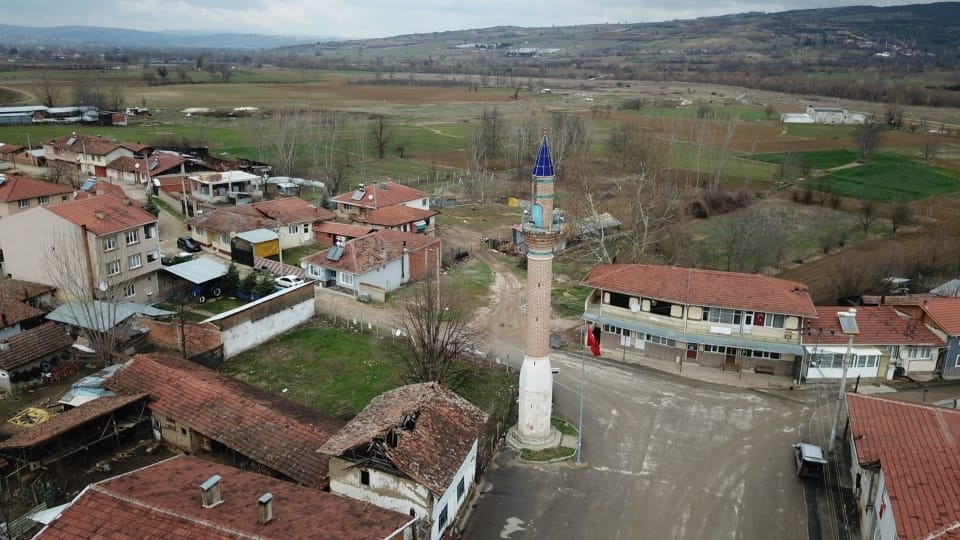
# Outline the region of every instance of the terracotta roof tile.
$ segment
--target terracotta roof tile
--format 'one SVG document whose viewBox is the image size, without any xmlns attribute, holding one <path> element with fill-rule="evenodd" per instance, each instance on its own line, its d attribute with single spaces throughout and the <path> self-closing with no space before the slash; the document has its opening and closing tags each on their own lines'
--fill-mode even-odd
<svg viewBox="0 0 960 540">
<path fill-rule="evenodd" d="M 279 219 L 282 224 L 323 221 L 334 219 L 335 214 L 327 209 L 317 207 L 297 197 L 286 197 L 255 203 L 251 205 L 270 218 Z"/>
<path fill-rule="evenodd" d="M 270 228 L 275 227 L 275 223 L 250 205 L 230 207 L 223 207 L 205 211 L 202 215 L 186 220 L 192 225 L 208 231 L 227 234 L 232 232 L 236 233 L 245 232 L 262 228 Z"/>
<path fill-rule="evenodd" d="M 391 227 L 426 219 L 439 214 L 439 212 L 432 210 L 427 210 L 409 207 L 402 204 L 380 208 L 362 215 L 353 215 L 350 219 L 356 222 Z"/>
<path fill-rule="evenodd" d="M 879 463 L 885 477 L 899 537 L 911 539 L 960 537 L 960 461 L 960 410 L 900 402 L 855 394 L 847 394 L 852 436 L 856 444 L 857 458 L 861 464 Z"/>
<path fill-rule="evenodd" d="M 141 208 L 145 203 L 143 201 L 127 197 L 125 192 L 120 185 L 110 183 L 103 180 L 99 180 L 88 190 L 77 190 L 74 195 L 74 200 L 78 200 L 109 194 L 117 197 L 121 199 L 125 198 L 129 198 L 132 204 Z"/>
<path fill-rule="evenodd" d="M 890 306 L 858 306 L 856 310 L 856 320 L 860 333 L 854 339 L 858 345 L 897 345 L 944 346 L 945 342 L 923 324 L 905 315 L 900 314 L 896 309 Z M 810 321 L 810 328 L 815 329 L 805 341 L 823 344 L 847 344 L 848 336 L 842 333 L 837 313 L 848 311 L 849 307 L 837 306 L 817 306 L 817 320 Z"/>
<path fill-rule="evenodd" d="M 185 160 L 178 154 L 170 152 L 166 152 L 156 151 L 147 159 L 123 156 L 116 159 L 107 164 L 105 168 L 127 172 L 133 172 L 137 171 L 135 166 L 138 162 L 140 166 L 139 171 L 144 175 L 160 175 L 173 169 L 179 169 L 180 164 Z"/>
<path fill-rule="evenodd" d="M 60 517 L 34 537 L 41 539 L 121 538 L 140 539 L 226 539 L 249 538 L 280 539 L 320 538 L 334 540 L 353 540 L 386 538 L 409 523 L 411 518 L 403 514 L 380 508 L 368 503 L 305 487 L 185 455 L 181 455 L 135 471 L 91 485 L 81 493 Z M 214 474 L 219 475 L 223 502 L 210 508 L 201 506 L 199 486 Z M 266 524 L 259 523 L 257 517 L 257 500 L 265 493 L 272 493 L 274 519 Z"/>
<path fill-rule="evenodd" d="M 56 184 L 19 175 L 9 175 L 0 187 L 0 201 L 9 202 L 46 196 L 63 195 L 72 193 L 73 189 L 68 186 Z"/>
<path fill-rule="evenodd" d="M 363 197 L 358 200 L 351 200 L 358 191 L 352 191 L 332 198 L 331 200 L 370 209 L 376 209 L 430 197 L 428 193 L 391 181 L 366 184 L 364 188 Z M 384 184 L 387 189 L 382 189 Z"/>
<path fill-rule="evenodd" d="M 331 234 L 351 238 L 357 238 L 368 234 L 374 230 L 373 228 L 341 223 L 330 221 L 326 221 L 315 227 L 315 233 Z"/>
<path fill-rule="evenodd" d="M 33 362 L 67 348 L 73 344 L 73 339 L 62 329 L 53 322 L 47 322 L 36 327 L 23 331 L 1 340 L 0 344 L 5 344 L 6 349 L 0 348 L 0 369 L 10 370 Z"/>
<path fill-rule="evenodd" d="M 111 397 L 101 397 L 55 416 L 46 422 L 19 433 L 4 441 L 0 442 L 0 449 L 28 448 L 48 441 L 81 426 L 95 419 L 120 409 L 130 404 L 147 398 L 146 393 L 132 395 Z"/>
<path fill-rule="evenodd" d="M 940 298 L 936 299 L 931 299 L 922 304 L 923 310 L 945 331 L 952 336 L 960 335 L 960 298 Z"/>
<path fill-rule="evenodd" d="M 391 429 L 397 438 L 396 445 L 385 445 L 388 457 L 396 468 L 440 496 L 450 485 L 473 445 L 481 434 L 488 415 L 452 391 L 436 383 L 423 383 L 404 386 L 378 396 L 339 432 L 322 445 L 321 451 L 336 457 L 351 449 L 371 444 L 375 438 L 384 438 Z M 405 419 L 415 416 L 412 427 L 404 425 Z"/>
<path fill-rule="evenodd" d="M 0 328 L 11 326 L 24 321 L 40 317 L 44 314 L 42 311 L 26 303 L 26 300 L 54 291 L 53 287 L 15 279 L 0 280 Z"/>
<path fill-rule="evenodd" d="M 106 195 L 78 200 L 51 207 L 46 209 L 77 225 L 85 225 L 89 231 L 98 236 L 113 233 L 156 222 L 158 218 L 133 204 L 126 204 L 123 199 L 114 195 Z"/>
<path fill-rule="evenodd" d="M 327 259 L 328 249 L 304 258 L 302 261 L 327 268 L 335 269 L 359 275 L 379 266 L 400 258 L 403 254 L 402 240 L 395 235 L 390 235 L 396 231 L 380 230 L 368 235 L 347 241 L 343 246 L 344 252 L 339 260 L 335 261 Z M 439 242 L 439 239 L 411 233 L 398 233 L 404 235 L 412 241 L 416 237 L 425 238 L 428 243 Z"/>
<path fill-rule="evenodd" d="M 120 392 L 148 392 L 153 400 L 150 405 L 152 411 L 187 424 L 193 429 L 251 459 L 279 472 L 296 482 L 313 487 L 323 487 L 328 482 L 327 457 L 315 452 L 343 423 L 313 410 L 180 358 L 161 354 L 142 354 L 136 356 L 107 381 L 108 388 Z"/>
<path fill-rule="evenodd" d="M 57 138 L 44 144 L 74 152 L 83 153 L 91 155 L 105 155 L 119 148 L 127 148 L 124 144 L 99 136 L 80 134 L 75 135 L 69 135 Z M 74 139 L 73 144 L 66 144 L 72 139 Z"/>
<path fill-rule="evenodd" d="M 414 251 L 429 246 L 437 245 L 441 243 L 441 238 L 415 233 L 390 230 L 381 230 L 374 233 L 378 236 L 395 245 L 404 246 L 410 251 Z"/>
<path fill-rule="evenodd" d="M 808 317 L 816 316 L 816 311 L 804 284 L 762 275 L 676 267 L 632 264 L 596 266 L 583 282 L 584 285 L 610 291 L 682 304 L 773 312 Z"/>
</svg>

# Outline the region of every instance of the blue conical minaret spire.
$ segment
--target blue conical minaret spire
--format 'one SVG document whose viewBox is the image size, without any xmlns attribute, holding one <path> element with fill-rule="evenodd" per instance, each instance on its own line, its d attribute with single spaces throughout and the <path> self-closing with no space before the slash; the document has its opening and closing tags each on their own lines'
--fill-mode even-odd
<svg viewBox="0 0 960 540">
<path fill-rule="evenodd" d="M 554 169 L 549 144 L 546 133 L 544 133 L 536 161 L 533 171 L 533 177 L 554 177 Z"/>
</svg>

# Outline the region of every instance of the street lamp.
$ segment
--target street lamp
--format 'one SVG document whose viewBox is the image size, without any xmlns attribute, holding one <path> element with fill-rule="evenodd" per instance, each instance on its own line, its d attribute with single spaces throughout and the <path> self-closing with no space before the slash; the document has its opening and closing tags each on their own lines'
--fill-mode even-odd
<svg viewBox="0 0 960 540">
<path fill-rule="evenodd" d="M 828 448 L 828 452 L 832 452 L 834 448 L 845 398 L 845 387 L 848 367 L 853 359 L 853 344 L 854 336 L 860 333 L 856 320 L 856 310 L 851 308 L 848 312 L 837 312 L 842 333 L 848 336 L 847 350 L 842 362 L 842 372 L 839 390 L 837 400 L 837 407 L 835 417 L 831 431 Z"/>
<path fill-rule="evenodd" d="M 585 361 L 584 348 L 585 338 L 582 326 L 580 332 L 580 346 L 581 374 L 579 397 L 578 439 L 576 453 L 576 462 L 578 465 L 582 463 L 583 426 L 583 404 L 585 384 Z"/>
</svg>

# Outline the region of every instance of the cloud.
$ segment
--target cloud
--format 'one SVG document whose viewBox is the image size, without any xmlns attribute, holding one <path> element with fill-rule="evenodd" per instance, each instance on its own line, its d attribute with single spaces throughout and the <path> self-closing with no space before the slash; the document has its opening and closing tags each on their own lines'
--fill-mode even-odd
<svg viewBox="0 0 960 540">
<path fill-rule="evenodd" d="M 771 12 L 811 7 L 807 0 L 784 0 L 772 2 L 764 0 L 675 0 L 668 5 L 634 0 L 530 0 L 523 2 L 508 0 L 488 0 L 482 3 L 447 0 L 424 0 L 400 2 L 377 0 L 73 0 L 33 0 L 6 12 L 2 24 L 34 26 L 89 25 L 151 30 L 193 30 L 332 37 L 377 37 L 501 26 L 541 27 L 624 22 L 636 23 L 680 19 L 754 11 Z M 821 0 L 816 7 L 833 7 L 850 4 L 842 0 Z M 907 1 L 883 5 L 918 3 Z"/>
</svg>

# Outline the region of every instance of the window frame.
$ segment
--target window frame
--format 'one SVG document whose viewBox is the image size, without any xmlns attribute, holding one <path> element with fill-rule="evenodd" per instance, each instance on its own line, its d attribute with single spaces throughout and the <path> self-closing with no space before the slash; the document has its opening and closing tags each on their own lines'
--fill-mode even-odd
<svg viewBox="0 0 960 540">
<path fill-rule="evenodd" d="M 140 268 L 143 266 L 142 256 L 139 252 L 128 256 L 128 270 L 134 270 Z M 136 261 L 136 265 L 134 265 L 134 258 Z"/>
<path fill-rule="evenodd" d="M 31 207 L 30 206 L 30 200 L 28 199 L 22 199 L 17 201 L 18 203 L 18 208 L 22 209 Z"/>
<path fill-rule="evenodd" d="M 449 519 L 449 504 L 445 504 L 443 509 L 438 515 L 437 523 L 438 527 L 438 533 L 443 531 L 448 523 Z"/>
<path fill-rule="evenodd" d="M 104 252 L 108 252 L 113 251 L 117 249 L 117 238 L 115 234 L 111 236 L 107 236 L 102 239 L 103 249 Z"/>
<path fill-rule="evenodd" d="M 115 260 L 109 261 L 105 264 L 106 269 L 106 273 L 108 277 L 119 275 L 121 272 L 122 267 L 120 259 Z M 116 271 L 110 271 L 113 267 Z"/>
<path fill-rule="evenodd" d="M 463 500 L 465 493 L 465 478 L 461 477 L 458 483 L 457 488 L 457 492 L 458 500 Z"/>
<path fill-rule="evenodd" d="M 38 197 L 38 201 L 41 206 L 46 205 L 48 205 L 50 201 L 50 197 L 46 195 Z"/>
<path fill-rule="evenodd" d="M 123 292 L 125 297 L 128 298 L 136 296 L 136 288 L 134 282 L 130 282 L 124 286 Z"/>
<path fill-rule="evenodd" d="M 136 244 L 140 242 L 139 230 L 137 228 L 132 230 L 126 231 L 125 236 L 126 243 L 128 246 L 131 245 Z M 131 241 L 131 235 L 133 239 Z"/>
</svg>

